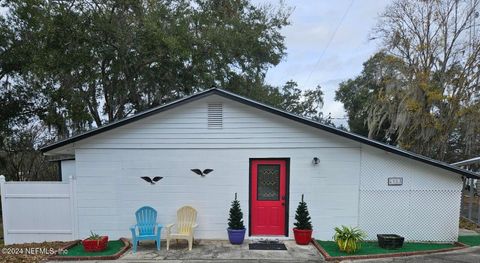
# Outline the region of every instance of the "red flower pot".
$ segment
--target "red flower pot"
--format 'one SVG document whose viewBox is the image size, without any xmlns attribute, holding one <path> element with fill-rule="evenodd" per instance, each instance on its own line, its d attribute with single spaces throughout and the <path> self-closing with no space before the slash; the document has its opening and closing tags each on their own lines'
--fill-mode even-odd
<svg viewBox="0 0 480 263">
<path fill-rule="evenodd" d="M 308 245 L 310 242 L 312 238 L 312 234 L 313 230 L 303 230 L 295 228 L 293 228 L 294 235 L 296 243 L 299 245 Z"/>
<path fill-rule="evenodd" d="M 108 236 L 102 236 L 101 239 L 97 240 L 93 240 L 87 239 L 83 240 L 82 243 L 83 246 L 85 251 L 90 252 L 95 252 L 102 251 L 106 249 L 108 244 Z"/>
</svg>

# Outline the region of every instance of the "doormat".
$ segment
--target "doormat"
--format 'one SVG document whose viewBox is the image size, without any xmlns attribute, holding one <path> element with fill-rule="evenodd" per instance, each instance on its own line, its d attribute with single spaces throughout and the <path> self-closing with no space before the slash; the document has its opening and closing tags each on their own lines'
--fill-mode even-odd
<svg viewBox="0 0 480 263">
<path fill-rule="evenodd" d="M 280 243 L 252 243 L 250 244 L 249 245 L 249 250 L 287 250 L 286 246 L 284 244 Z"/>
</svg>

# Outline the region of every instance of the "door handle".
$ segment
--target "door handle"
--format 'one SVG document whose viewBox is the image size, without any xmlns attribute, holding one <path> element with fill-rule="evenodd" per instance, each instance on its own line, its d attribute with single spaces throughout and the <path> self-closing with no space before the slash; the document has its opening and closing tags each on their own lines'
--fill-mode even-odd
<svg viewBox="0 0 480 263">
<path fill-rule="evenodd" d="M 285 203 L 283 202 L 280 204 L 283 206 L 285 206 Z"/>
</svg>

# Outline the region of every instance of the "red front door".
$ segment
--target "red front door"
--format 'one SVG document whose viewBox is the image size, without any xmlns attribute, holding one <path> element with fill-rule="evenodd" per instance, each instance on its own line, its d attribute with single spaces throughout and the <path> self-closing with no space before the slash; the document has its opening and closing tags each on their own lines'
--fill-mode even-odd
<svg viewBox="0 0 480 263">
<path fill-rule="evenodd" d="M 287 174 L 286 160 L 275 160 L 271 159 L 265 160 L 259 159 L 257 160 L 251 160 L 251 197 L 251 235 L 286 235 L 286 214 Z"/>
</svg>

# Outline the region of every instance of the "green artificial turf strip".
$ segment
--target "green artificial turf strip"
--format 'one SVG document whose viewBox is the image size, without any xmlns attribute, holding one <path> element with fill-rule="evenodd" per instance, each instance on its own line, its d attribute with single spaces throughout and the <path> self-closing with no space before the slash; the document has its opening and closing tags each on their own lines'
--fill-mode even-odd
<svg viewBox="0 0 480 263">
<path fill-rule="evenodd" d="M 361 247 L 357 252 L 350 254 L 339 250 L 337 244 L 333 241 L 325 241 L 317 240 L 317 241 L 331 257 L 342 256 L 364 255 L 379 254 L 387 254 L 407 252 L 424 251 L 442 249 L 451 248 L 456 247 L 452 244 L 445 244 L 423 243 L 409 243 L 405 242 L 402 248 L 393 250 L 385 249 L 379 247 L 377 242 L 362 242 Z"/>
<path fill-rule="evenodd" d="M 67 249 L 67 253 L 60 255 L 63 256 L 108 256 L 113 255 L 120 251 L 125 245 L 122 240 L 117 240 L 113 241 L 109 241 L 108 244 L 107 249 L 103 251 L 95 252 L 86 252 L 83 247 L 81 243 L 78 244 L 71 248 Z"/>
<path fill-rule="evenodd" d="M 467 245 L 472 246 L 479 246 L 480 244 L 480 235 L 474 235 L 470 236 L 459 236 L 458 241 Z"/>
</svg>

